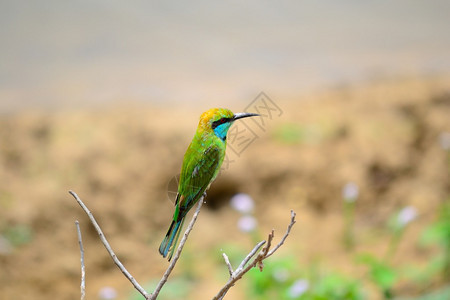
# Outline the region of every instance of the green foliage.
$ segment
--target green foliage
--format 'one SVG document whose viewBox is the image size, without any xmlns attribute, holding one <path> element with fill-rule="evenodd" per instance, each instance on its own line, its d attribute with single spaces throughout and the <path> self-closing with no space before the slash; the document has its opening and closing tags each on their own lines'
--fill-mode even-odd
<svg viewBox="0 0 450 300">
<path fill-rule="evenodd" d="M 433 257 L 425 268 L 421 268 L 413 265 L 408 266 L 405 271 L 401 267 L 394 268 L 390 262 L 391 259 L 396 250 L 398 245 L 409 222 L 415 218 L 415 212 L 409 207 L 404 208 L 399 214 L 390 218 L 389 225 L 391 235 L 388 250 L 385 257 L 381 258 L 368 254 L 358 255 L 358 261 L 364 264 L 368 267 L 370 279 L 378 287 L 386 299 L 393 298 L 392 291 L 395 285 L 401 278 L 408 281 L 415 286 L 424 289 L 429 288 L 432 283 L 436 281 L 438 273 L 442 273 L 445 281 L 450 279 L 449 273 L 450 267 L 450 205 L 448 201 L 441 206 L 439 219 L 427 228 L 422 235 L 421 240 L 421 245 L 438 245 L 442 249 L 441 254 Z M 430 296 L 422 299 L 448 299 L 446 298 L 438 298 L 441 296 Z"/>
<path fill-rule="evenodd" d="M 338 299 L 357 300 L 364 299 L 360 282 L 336 273 L 331 273 L 318 275 L 313 271 L 308 274 L 301 274 L 294 257 L 286 257 L 279 259 L 272 259 L 265 263 L 263 273 L 256 268 L 252 269 L 248 274 L 247 280 L 248 290 L 248 299 L 276 299 L 285 300 L 294 299 L 313 300 Z"/>
<path fill-rule="evenodd" d="M 450 247 L 450 201 L 448 201 L 442 205 L 439 216 L 438 220 L 433 224 L 426 229 L 422 237 L 422 242 L 426 244 L 438 243 L 445 248 Z"/>
<path fill-rule="evenodd" d="M 215 253 L 226 253 L 229 259 L 232 266 L 238 266 L 243 259 L 247 254 L 241 247 L 241 246 L 236 244 L 230 243 L 221 246 L 220 248 L 216 249 Z M 217 260 L 217 263 L 222 266 L 226 268 L 223 258 L 221 255 L 216 255 L 214 256 Z"/>
<path fill-rule="evenodd" d="M 31 242 L 33 235 L 31 228 L 25 225 L 18 224 L 20 225 L 18 225 L 7 227 L 4 231 L 3 235 L 11 244 L 14 247 L 22 246 Z"/>
<path fill-rule="evenodd" d="M 446 287 L 432 292 L 422 296 L 416 297 L 400 298 L 396 298 L 396 300 L 445 300 L 450 299 L 450 286 L 448 286 Z"/>
<path fill-rule="evenodd" d="M 296 124 L 283 124 L 276 129 L 274 133 L 274 136 L 276 139 L 288 144 L 292 144 L 299 143 L 303 141 L 305 136 L 305 131 L 300 125 Z"/>
<path fill-rule="evenodd" d="M 357 255 L 357 261 L 364 264 L 368 267 L 369 277 L 372 282 L 378 287 L 385 299 L 389 299 L 393 298 L 392 291 L 393 287 L 399 279 L 399 270 L 395 269 L 390 262 L 396 251 L 398 246 L 409 223 L 415 219 L 417 215 L 415 208 L 410 206 L 406 206 L 401 210 L 391 216 L 388 222 L 388 227 L 390 230 L 390 237 L 387 251 L 384 257 L 378 257 L 368 253 Z"/>
<path fill-rule="evenodd" d="M 450 201 L 448 201 L 442 205 L 439 216 L 438 220 L 427 228 L 422 235 L 421 239 L 421 243 L 425 245 L 430 245 L 434 244 L 438 245 L 441 249 L 441 253 L 433 260 L 434 264 L 429 267 L 435 267 L 431 270 L 436 270 L 442 272 L 444 279 L 450 280 Z"/>
<path fill-rule="evenodd" d="M 340 274 L 336 273 L 330 273 L 313 282 L 311 290 L 306 293 L 302 299 L 321 300 L 332 299 L 341 300 L 357 300 L 364 299 L 363 294 L 361 290 L 361 283 L 354 279 L 348 278 Z"/>
<path fill-rule="evenodd" d="M 308 143 L 317 143 L 321 138 L 321 134 L 319 130 L 315 127 L 311 126 L 302 126 L 296 123 L 287 123 L 279 126 L 274 130 L 273 135 L 275 139 L 287 144 Z"/>
<path fill-rule="evenodd" d="M 296 261 L 291 257 L 286 257 L 282 259 L 274 259 L 270 261 L 266 261 L 262 273 L 257 267 L 250 270 L 248 274 L 248 294 L 250 298 L 263 300 L 266 299 L 288 299 L 285 294 L 285 293 L 294 281 L 293 271 L 295 272 L 293 261 Z"/>
<path fill-rule="evenodd" d="M 353 250 L 353 249 L 355 245 L 354 226 L 355 212 L 355 202 L 344 201 L 344 220 L 345 222 L 342 240 L 344 247 L 348 250 Z"/>
<path fill-rule="evenodd" d="M 375 284 L 385 293 L 390 290 L 393 286 L 398 277 L 397 273 L 387 262 L 376 257 L 370 254 L 363 254 L 359 256 L 358 261 L 368 266 L 369 270 L 370 277 Z"/>
</svg>

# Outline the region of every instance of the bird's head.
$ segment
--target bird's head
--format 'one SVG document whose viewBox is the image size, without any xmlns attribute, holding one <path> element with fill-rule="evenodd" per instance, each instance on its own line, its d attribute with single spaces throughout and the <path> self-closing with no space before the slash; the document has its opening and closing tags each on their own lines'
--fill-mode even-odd
<svg viewBox="0 0 450 300">
<path fill-rule="evenodd" d="M 229 110 L 224 108 L 213 108 L 203 113 L 200 117 L 199 128 L 200 126 L 204 130 L 214 131 L 215 135 L 224 140 L 226 140 L 226 136 L 229 129 L 233 122 L 239 119 L 254 116 L 259 116 L 258 114 L 252 113 L 237 113 L 235 114 Z"/>
</svg>

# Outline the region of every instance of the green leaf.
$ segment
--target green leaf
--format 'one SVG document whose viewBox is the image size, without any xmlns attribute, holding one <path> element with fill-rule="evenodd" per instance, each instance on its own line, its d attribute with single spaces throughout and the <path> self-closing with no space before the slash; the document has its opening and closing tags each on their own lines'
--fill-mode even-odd
<svg viewBox="0 0 450 300">
<path fill-rule="evenodd" d="M 394 269 L 392 268 L 386 263 L 382 261 L 370 254 L 363 254 L 358 257 L 358 261 L 365 264 L 369 267 L 369 271 L 371 278 L 374 282 L 377 285 L 384 290 L 392 287 L 397 279 L 397 275 Z"/>
</svg>

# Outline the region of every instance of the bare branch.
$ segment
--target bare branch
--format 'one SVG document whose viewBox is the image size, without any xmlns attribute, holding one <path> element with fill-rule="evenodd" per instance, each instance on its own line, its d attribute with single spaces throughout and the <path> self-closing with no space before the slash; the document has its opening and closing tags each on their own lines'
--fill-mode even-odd
<svg viewBox="0 0 450 300">
<path fill-rule="evenodd" d="M 266 241 L 262 241 L 255 246 L 254 248 L 241 263 L 239 267 L 230 276 L 229 280 L 225 285 L 213 298 L 213 300 L 220 300 L 224 298 L 229 289 L 251 269 L 254 267 L 258 266 L 261 272 L 263 269 L 263 261 L 274 253 L 283 245 L 291 230 L 296 221 L 295 222 L 296 213 L 291 209 L 291 220 L 288 226 L 285 234 L 279 243 L 271 250 L 270 249 L 272 241 L 274 237 L 274 230 L 268 235 L 267 244 Z M 252 261 L 244 268 L 246 264 L 255 254 L 261 246 L 266 243 L 264 247 Z M 226 256 L 224 253 L 224 257 Z"/>
<path fill-rule="evenodd" d="M 80 249 L 80 253 L 81 273 L 81 282 L 80 286 L 81 292 L 81 300 L 84 300 L 85 298 L 85 273 L 84 254 L 84 250 L 82 240 L 81 229 L 80 231 L 79 221 L 77 220 L 76 219 L 75 223 L 77 231 L 78 240 Z"/>
<path fill-rule="evenodd" d="M 231 277 L 233 274 L 233 270 L 230 262 L 228 256 L 224 253 L 222 253 L 223 257 L 228 268 L 229 274 Z"/>
<path fill-rule="evenodd" d="M 143 295 L 145 299 L 149 299 L 153 300 L 157 298 L 163 286 L 167 281 L 168 278 L 180 256 L 183 248 L 192 229 L 196 221 L 200 211 L 201 206 L 202 206 L 205 194 L 199 199 L 197 207 L 195 212 L 186 230 L 174 256 L 168 268 L 152 294 L 148 294 L 126 269 L 117 257 L 108 242 L 100 227 L 96 221 L 93 215 L 87 207 L 78 196 L 74 191 L 68 191 L 76 200 L 88 216 L 91 222 L 94 226 L 96 230 L 99 235 L 101 241 L 110 255 L 114 262 L 124 275 L 133 285 L 138 292 Z M 81 233 L 79 233 L 79 241 L 81 238 Z M 82 265 L 84 267 L 84 260 Z"/>
<path fill-rule="evenodd" d="M 267 244 L 265 246 L 262 250 L 262 252 L 261 250 L 263 256 L 265 257 L 269 251 L 272 243 L 272 241 L 274 237 L 274 230 L 272 229 L 271 233 L 268 234 Z"/>
<path fill-rule="evenodd" d="M 261 251 L 259 255 L 257 256 L 262 257 L 264 258 L 256 262 L 256 264 L 261 272 L 262 272 L 264 267 L 263 260 L 264 259 L 267 257 L 267 254 L 270 249 L 272 241 L 274 237 L 274 230 L 272 229 L 271 233 L 269 233 L 267 241 L 267 243 Z"/>
<path fill-rule="evenodd" d="M 239 273 L 245 266 L 248 262 L 256 253 L 261 247 L 261 246 L 265 244 L 267 242 L 264 240 L 260 242 L 259 242 L 253 249 L 244 259 L 236 270 L 236 273 Z"/>
<path fill-rule="evenodd" d="M 149 299 L 149 295 L 127 270 L 120 261 L 115 254 L 110 245 L 106 239 L 101 229 L 91 212 L 74 191 L 68 191 L 76 200 L 85 212 L 94 226 L 96 230 L 99 235 L 101 241 L 110 255 L 114 262 L 124 275 L 133 285 L 145 298 L 145 299 Z"/>
<path fill-rule="evenodd" d="M 150 298 L 151 300 L 156 299 L 161 289 L 166 282 L 170 274 L 174 268 L 176 263 L 179 258 L 183 248 L 199 214 L 205 195 L 205 194 L 199 199 L 198 204 L 196 210 L 186 230 L 174 256 L 168 268 L 161 279 Z"/>
<path fill-rule="evenodd" d="M 291 221 L 287 228 L 287 230 L 285 234 L 281 240 L 267 255 L 267 257 L 271 256 L 274 252 L 278 250 L 284 243 L 290 232 L 293 226 L 296 222 L 295 220 L 296 214 L 292 209 L 291 211 Z"/>
</svg>

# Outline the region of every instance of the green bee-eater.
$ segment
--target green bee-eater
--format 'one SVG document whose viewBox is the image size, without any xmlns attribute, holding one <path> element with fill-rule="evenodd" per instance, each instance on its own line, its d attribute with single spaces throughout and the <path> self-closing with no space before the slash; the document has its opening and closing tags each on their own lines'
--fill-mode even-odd
<svg viewBox="0 0 450 300">
<path fill-rule="evenodd" d="M 234 121 L 245 117 L 258 116 L 258 114 L 250 113 L 239 113 L 233 114 L 230 110 L 221 108 L 216 108 L 206 111 L 201 115 L 198 127 L 194 137 L 189 146 L 184 156 L 175 204 L 175 211 L 173 216 L 173 220 L 165 237 L 160 246 L 159 251 L 164 258 L 170 253 L 168 259 L 170 261 L 174 252 L 176 244 L 184 222 L 185 217 L 188 212 L 197 202 L 215 179 L 220 169 L 225 156 L 227 132 Z"/>
</svg>

